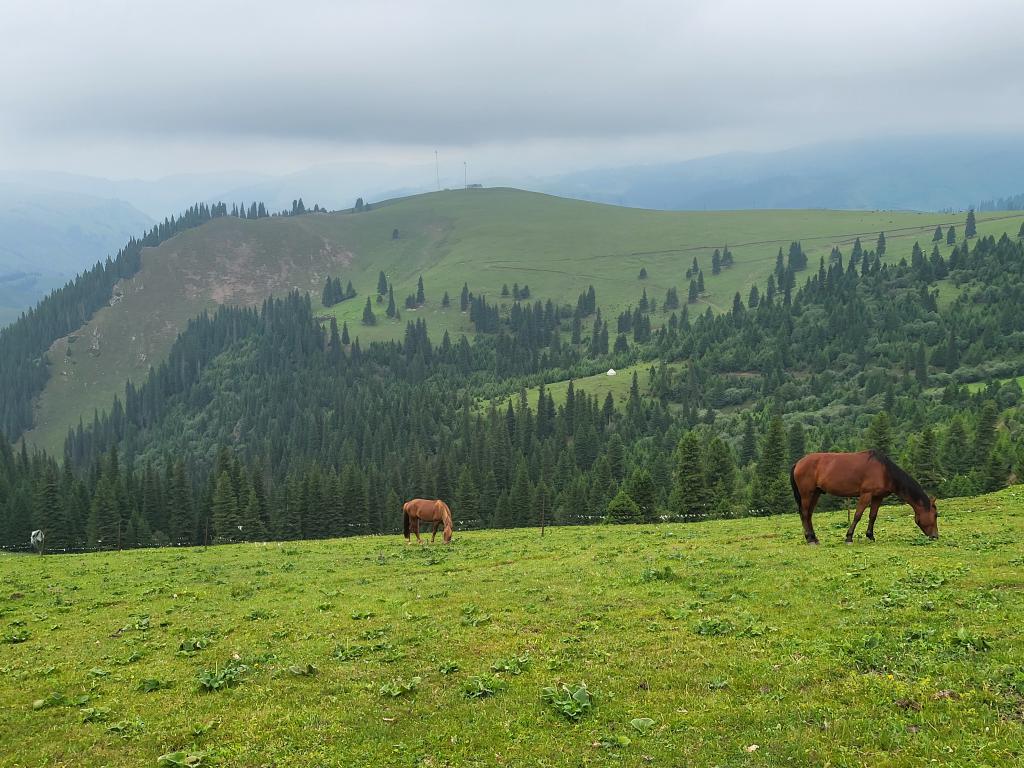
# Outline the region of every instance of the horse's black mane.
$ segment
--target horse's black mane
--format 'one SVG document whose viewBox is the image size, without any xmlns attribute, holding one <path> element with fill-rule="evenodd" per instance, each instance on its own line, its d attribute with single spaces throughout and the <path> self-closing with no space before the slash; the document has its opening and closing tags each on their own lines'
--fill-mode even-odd
<svg viewBox="0 0 1024 768">
<path fill-rule="evenodd" d="M 893 485 L 897 495 L 904 499 L 912 500 L 926 507 L 930 506 L 931 502 L 929 497 L 921 485 L 904 470 L 896 464 L 885 454 L 876 450 L 870 450 L 870 457 L 879 462 L 886 468 L 889 478 Z"/>
</svg>

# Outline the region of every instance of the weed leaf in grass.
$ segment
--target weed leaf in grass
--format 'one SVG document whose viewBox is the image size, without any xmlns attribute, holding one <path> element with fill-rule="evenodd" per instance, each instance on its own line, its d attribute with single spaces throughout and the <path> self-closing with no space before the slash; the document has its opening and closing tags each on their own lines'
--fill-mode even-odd
<svg viewBox="0 0 1024 768">
<path fill-rule="evenodd" d="M 392 698 L 397 698 L 416 691 L 423 678 L 416 676 L 408 680 L 404 680 L 397 678 L 383 684 L 379 690 L 380 695 Z"/>
<path fill-rule="evenodd" d="M 638 732 L 641 734 L 646 734 L 652 729 L 655 724 L 655 720 L 645 717 L 643 718 L 636 718 L 630 721 L 630 725 Z"/>
<path fill-rule="evenodd" d="M 315 676 L 318 672 L 318 668 L 310 663 L 299 665 L 292 665 L 288 667 L 288 671 L 295 676 L 303 676 L 308 677 Z"/>
<path fill-rule="evenodd" d="M 44 698 L 38 699 L 33 702 L 33 709 L 38 710 L 50 708 L 54 707 L 69 706 L 71 703 L 67 696 L 61 692 L 53 691 Z"/>
<path fill-rule="evenodd" d="M 444 675 L 448 675 L 453 673 L 459 670 L 459 665 L 452 661 L 446 661 L 440 665 L 439 672 Z"/>
<path fill-rule="evenodd" d="M 27 631 L 16 631 L 14 632 L 4 634 L 2 639 L 4 644 L 17 644 L 25 642 L 31 637 L 31 632 Z"/>
<path fill-rule="evenodd" d="M 582 681 L 578 686 L 571 687 L 565 684 L 557 688 L 553 687 L 547 687 L 542 690 L 542 699 L 562 715 L 572 721 L 577 721 L 594 708 L 594 697 Z"/>
<path fill-rule="evenodd" d="M 179 645 L 179 652 L 183 655 L 191 655 L 198 651 L 205 649 L 209 645 L 210 641 L 208 637 L 193 637 L 182 641 Z"/>
<path fill-rule="evenodd" d="M 156 763 L 160 766 L 168 766 L 174 768 L 201 768 L 209 764 L 206 759 L 206 753 L 190 753 L 183 751 L 177 751 L 159 756 Z"/>
<path fill-rule="evenodd" d="M 169 683 L 160 680 L 156 678 L 144 678 L 139 682 L 138 691 L 146 693 L 153 692 L 170 687 Z"/>
<path fill-rule="evenodd" d="M 110 711 L 108 708 L 100 707 L 86 707 L 81 710 L 83 715 L 83 723 L 106 722 L 110 716 Z"/>
<path fill-rule="evenodd" d="M 492 696 L 497 692 L 505 687 L 505 683 L 499 678 L 493 675 L 487 675 L 483 676 L 475 676 L 468 679 L 463 686 L 463 692 L 466 698 L 475 699 L 484 698 Z"/>
<path fill-rule="evenodd" d="M 245 665 L 233 661 L 224 667 L 213 670 L 203 670 L 197 678 L 201 689 L 208 692 L 217 691 L 237 684 L 248 669 Z"/>
<path fill-rule="evenodd" d="M 629 737 L 622 735 L 604 735 L 594 745 L 606 749 L 615 748 L 624 748 L 629 746 L 632 742 Z"/>
<path fill-rule="evenodd" d="M 492 664 L 490 668 L 494 672 L 507 672 L 513 675 L 517 676 L 528 669 L 531 664 L 531 659 L 528 653 L 521 656 L 515 656 L 498 660 Z"/>
</svg>

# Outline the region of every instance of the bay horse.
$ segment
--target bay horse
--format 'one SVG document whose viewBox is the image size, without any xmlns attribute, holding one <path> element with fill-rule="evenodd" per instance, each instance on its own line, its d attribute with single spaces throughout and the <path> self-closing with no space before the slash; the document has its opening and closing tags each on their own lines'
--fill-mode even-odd
<svg viewBox="0 0 1024 768">
<path fill-rule="evenodd" d="M 433 543 L 439 526 L 443 525 L 443 539 L 446 544 L 451 542 L 452 534 L 452 521 L 450 509 L 446 503 L 440 500 L 432 500 L 417 498 L 403 504 L 403 518 L 404 536 L 408 543 L 410 539 L 410 529 L 415 535 L 418 542 L 422 544 L 419 533 L 419 523 L 422 521 L 433 525 L 431 541 Z"/>
<path fill-rule="evenodd" d="M 934 497 L 929 497 L 920 484 L 884 454 L 875 450 L 850 453 L 812 453 L 804 456 L 792 466 L 790 476 L 793 493 L 800 512 L 807 544 L 819 544 L 812 525 L 812 514 L 822 492 L 846 498 L 858 497 L 856 513 L 846 535 L 846 543 L 851 545 L 855 529 L 866 507 L 870 506 L 870 515 L 866 537 L 874 542 L 874 526 L 880 504 L 887 496 L 895 495 L 914 509 L 916 523 L 923 533 L 933 540 L 938 538 L 937 518 L 938 513 Z"/>
</svg>

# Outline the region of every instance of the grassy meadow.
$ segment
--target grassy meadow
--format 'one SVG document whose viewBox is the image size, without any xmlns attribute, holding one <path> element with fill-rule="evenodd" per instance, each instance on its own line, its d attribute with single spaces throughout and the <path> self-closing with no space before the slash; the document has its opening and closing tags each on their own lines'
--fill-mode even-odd
<svg viewBox="0 0 1024 768">
<path fill-rule="evenodd" d="M 988 496 L 942 502 L 939 541 L 929 542 L 918 533 L 907 507 L 883 508 L 876 543 L 842 544 L 845 513 L 818 513 L 821 548 L 805 547 L 797 515 L 691 524 L 570 528 L 457 533 L 451 546 L 406 546 L 400 536 L 57 556 L 0 557 L 0 766 L 745 766 L 830 765 L 836 766 L 1019 765 L 1024 753 L 1024 649 L 1019 631 L 1024 610 L 1024 487 Z"/>
<path fill-rule="evenodd" d="M 913 242 L 919 239 L 928 250 L 935 225 L 953 223 L 961 233 L 963 216 L 931 213 L 806 210 L 710 212 L 659 212 L 597 204 L 508 189 L 444 191 L 393 201 L 362 212 L 251 220 L 219 218 L 143 252 L 143 270 L 119 287 L 120 299 L 99 311 L 84 328 L 54 343 L 50 350 L 51 376 L 35 410 L 35 428 L 26 435 L 30 443 L 59 455 L 68 429 L 110 407 L 113 396 L 123 394 L 126 379 L 143 380 L 150 366 L 160 363 L 190 318 L 221 303 L 257 304 L 269 295 L 295 289 L 311 293 L 319 315 L 335 315 L 363 343 L 402 336 L 407 319 L 424 318 L 436 339 L 446 330 L 455 335 L 473 332 L 468 317 L 457 309 L 462 284 L 497 301 L 503 284 L 529 285 L 532 298 L 574 305 L 580 292 L 593 283 L 600 308 L 612 323 L 620 311 L 638 302 L 643 288 L 660 305 L 668 288 L 676 285 L 685 301 L 688 283 L 684 275 L 695 256 L 704 269 L 707 293 L 695 311 L 729 309 L 736 290 L 746 298 L 752 283 L 763 287 L 780 248 L 800 239 L 813 264 L 837 245 L 847 254 L 856 235 L 872 248 L 879 230 L 887 232 L 888 259 L 909 258 Z M 401 321 L 386 319 L 384 305 L 373 304 L 379 323 L 371 328 L 360 324 L 367 295 L 374 296 L 381 269 L 393 283 Z M 328 274 L 352 282 L 358 296 L 328 309 L 318 306 L 322 287 Z M 978 234 L 1017 233 L 1024 212 L 979 215 Z M 710 274 L 711 253 L 727 244 L 734 254 L 736 265 L 717 276 Z M 421 274 L 426 286 L 427 305 L 412 312 L 403 308 Z M 446 310 L 440 302 L 446 290 L 454 305 Z M 657 326 L 668 316 L 660 311 L 651 318 Z M 637 279 L 642 266 L 649 272 L 647 281 Z"/>
</svg>

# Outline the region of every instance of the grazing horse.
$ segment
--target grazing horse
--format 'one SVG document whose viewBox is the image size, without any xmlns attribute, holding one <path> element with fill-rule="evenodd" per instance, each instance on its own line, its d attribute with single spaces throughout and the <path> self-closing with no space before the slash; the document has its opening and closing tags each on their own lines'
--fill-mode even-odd
<svg viewBox="0 0 1024 768">
<path fill-rule="evenodd" d="M 854 532 L 865 508 L 871 505 L 867 538 L 874 542 L 874 525 L 881 501 L 889 495 L 895 495 L 914 509 L 917 526 L 931 539 L 938 539 L 937 517 L 938 513 L 934 497 L 929 497 L 919 483 L 881 452 L 871 450 L 853 453 L 814 453 L 806 455 L 793 465 L 790 475 L 792 488 L 802 520 L 806 540 L 808 544 L 819 544 L 812 525 L 812 514 L 821 494 L 826 493 L 842 497 L 858 497 L 857 509 L 846 536 L 846 543 L 852 543 Z"/>
<path fill-rule="evenodd" d="M 41 555 L 43 554 L 45 537 L 43 531 L 38 529 L 31 532 L 30 541 L 31 546 Z"/>
<path fill-rule="evenodd" d="M 451 542 L 452 534 L 452 521 L 450 509 L 446 503 L 440 500 L 432 500 L 416 498 L 407 502 L 403 506 L 403 518 L 404 536 L 408 543 L 410 539 L 410 529 L 415 535 L 418 542 L 422 543 L 419 533 L 419 523 L 421 521 L 433 524 L 431 543 L 435 540 L 438 527 L 443 524 L 443 539 L 446 544 Z"/>
</svg>

